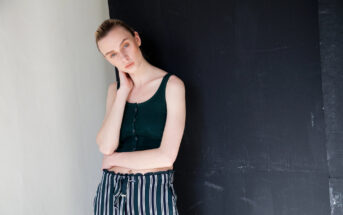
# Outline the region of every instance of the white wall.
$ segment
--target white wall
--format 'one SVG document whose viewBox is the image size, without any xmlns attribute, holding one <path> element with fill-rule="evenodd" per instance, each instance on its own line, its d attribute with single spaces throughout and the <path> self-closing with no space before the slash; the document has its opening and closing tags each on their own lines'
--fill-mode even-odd
<svg viewBox="0 0 343 215">
<path fill-rule="evenodd" d="M 108 8 L 107 1 L 76 0 L 72 1 L 62 0 L 57 1 L 35 0 L 31 1 L 1 0 L 0 5 L 0 144 L 0 215 L 7 215 L 83 215 L 92 214 L 93 198 L 101 176 L 101 155 L 95 142 L 95 137 L 104 117 L 106 93 L 108 85 L 115 80 L 113 70 L 110 64 L 106 62 L 96 48 L 94 40 L 94 33 L 99 24 L 108 17 Z"/>
</svg>

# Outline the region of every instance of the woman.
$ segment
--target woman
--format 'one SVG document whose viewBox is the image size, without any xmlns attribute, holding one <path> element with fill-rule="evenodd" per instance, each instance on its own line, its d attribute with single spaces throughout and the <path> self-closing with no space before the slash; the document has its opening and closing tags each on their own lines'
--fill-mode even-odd
<svg viewBox="0 0 343 215">
<path fill-rule="evenodd" d="M 93 201 L 94 214 L 132 214 L 177 215 L 178 211 L 176 203 L 177 197 L 173 186 L 174 176 L 173 164 L 177 157 L 184 130 L 186 114 L 185 89 L 183 81 L 175 75 L 153 66 L 144 58 L 140 49 L 141 40 L 137 32 L 122 21 L 117 19 L 108 19 L 101 24 L 95 33 L 97 48 L 109 63 L 118 68 L 119 76 L 119 85 L 115 82 L 109 86 L 107 96 L 105 117 L 96 139 L 100 152 L 104 154 L 102 166 L 102 178 Z"/>
</svg>

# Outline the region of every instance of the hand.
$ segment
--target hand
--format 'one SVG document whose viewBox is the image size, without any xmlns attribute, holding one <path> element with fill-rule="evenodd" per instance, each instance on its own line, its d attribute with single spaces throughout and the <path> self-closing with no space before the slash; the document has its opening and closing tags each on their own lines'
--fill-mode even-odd
<svg viewBox="0 0 343 215">
<path fill-rule="evenodd" d="M 102 167 L 101 169 L 103 170 L 104 169 L 108 169 L 112 167 L 113 165 L 114 167 L 112 160 L 113 157 L 112 157 L 114 153 L 113 154 L 107 155 L 105 155 L 103 156 Z"/>
<path fill-rule="evenodd" d="M 133 87 L 133 82 L 129 74 L 128 73 L 118 69 L 119 73 L 120 83 L 120 88 L 118 89 L 123 89 L 128 91 L 126 92 L 130 92 Z"/>
</svg>

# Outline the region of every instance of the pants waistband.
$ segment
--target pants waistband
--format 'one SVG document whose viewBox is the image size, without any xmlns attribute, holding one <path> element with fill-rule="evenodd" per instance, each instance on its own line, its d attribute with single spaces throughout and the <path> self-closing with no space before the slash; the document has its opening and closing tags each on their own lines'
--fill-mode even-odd
<svg viewBox="0 0 343 215">
<path fill-rule="evenodd" d="M 112 171 L 106 170 L 108 169 L 103 169 L 103 174 L 115 176 L 122 178 L 122 179 L 129 178 L 129 180 L 133 180 L 138 178 L 139 177 L 148 177 L 151 175 L 155 176 L 156 175 L 159 180 L 161 177 L 161 175 L 168 175 L 171 181 L 170 180 L 171 184 L 174 180 L 174 178 L 175 170 L 173 169 L 161 171 L 143 173 L 120 173 Z"/>
</svg>

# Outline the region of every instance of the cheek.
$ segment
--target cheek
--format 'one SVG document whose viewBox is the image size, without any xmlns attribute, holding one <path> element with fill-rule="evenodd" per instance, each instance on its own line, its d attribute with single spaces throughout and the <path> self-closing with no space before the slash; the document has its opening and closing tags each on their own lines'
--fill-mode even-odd
<svg viewBox="0 0 343 215">
<path fill-rule="evenodd" d="M 116 66 L 118 65 L 118 62 L 115 60 L 106 58 L 106 59 L 111 65 Z"/>
<path fill-rule="evenodd" d="M 135 58 L 139 58 L 140 54 L 140 50 L 139 47 L 135 47 L 132 49 L 132 53 Z"/>
</svg>

